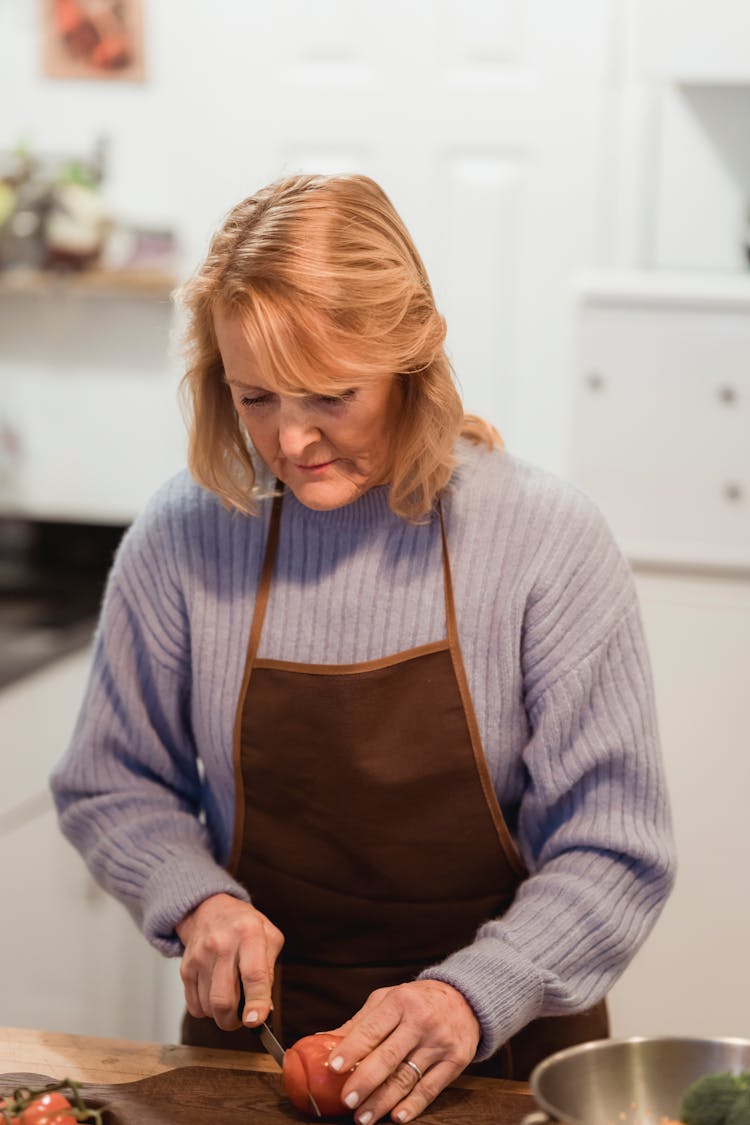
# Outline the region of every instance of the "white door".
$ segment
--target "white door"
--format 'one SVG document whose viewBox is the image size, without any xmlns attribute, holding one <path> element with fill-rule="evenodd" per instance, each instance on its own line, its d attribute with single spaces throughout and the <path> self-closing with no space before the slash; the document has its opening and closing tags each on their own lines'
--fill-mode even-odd
<svg viewBox="0 0 750 1125">
<path fill-rule="evenodd" d="M 595 262 L 604 123 L 608 113 L 605 78 L 610 64 L 616 3 L 589 0 L 563 6 L 548 0 L 287 0 L 266 4 L 218 0 L 210 5 L 172 3 L 160 9 L 175 52 L 185 51 L 181 65 L 191 81 L 174 87 L 174 111 L 170 130 L 176 168 L 199 141 L 203 160 L 175 185 L 174 202 L 195 234 L 194 257 L 204 252 L 207 233 L 233 203 L 281 173 L 362 171 L 382 183 L 412 231 L 449 323 L 449 347 L 469 408 L 496 423 L 515 450 L 554 469 L 563 465 L 568 392 L 569 278 L 583 263 Z M 201 56 L 202 45 L 214 44 L 222 28 L 221 67 Z"/>
</svg>

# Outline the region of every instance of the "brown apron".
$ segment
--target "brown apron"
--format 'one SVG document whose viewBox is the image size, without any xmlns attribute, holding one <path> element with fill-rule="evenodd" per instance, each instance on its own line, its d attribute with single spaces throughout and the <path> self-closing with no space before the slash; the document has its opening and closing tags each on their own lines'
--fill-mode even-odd
<svg viewBox="0 0 750 1125">
<path fill-rule="evenodd" d="M 278 545 L 281 511 L 281 496 L 275 499 L 253 621 L 235 731 L 236 819 L 230 869 L 251 894 L 253 904 L 277 925 L 287 939 L 275 972 L 273 1025 L 286 1046 L 304 1035 L 339 1026 L 359 1009 L 373 989 L 413 980 L 421 970 L 472 942 L 479 925 L 506 912 L 527 872 L 500 810 L 489 774 L 460 652 L 445 529 L 440 510 L 447 638 L 381 659 L 348 665 L 314 665 L 256 658 Z M 609 1034 L 604 1003 L 581 1014 L 534 1020 L 477 1071 L 524 1080 L 538 1060 L 563 1047 Z M 183 1026 L 183 1041 L 194 1045 L 257 1049 L 256 1033 L 247 1029 L 224 1033 L 209 1019 L 197 1020 L 187 1014 Z"/>
</svg>

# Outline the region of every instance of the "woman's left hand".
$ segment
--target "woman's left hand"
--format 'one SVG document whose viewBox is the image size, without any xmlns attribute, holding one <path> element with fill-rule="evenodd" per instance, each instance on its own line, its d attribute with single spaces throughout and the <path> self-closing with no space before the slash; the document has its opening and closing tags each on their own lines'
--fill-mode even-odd
<svg viewBox="0 0 750 1125">
<path fill-rule="evenodd" d="M 410 1121 L 425 1109 L 473 1060 L 480 1037 L 480 1027 L 472 1009 L 461 993 L 448 984 L 434 980 L 419 980 L 373 992 L 357 1014 L 334 1032 L 345 1037 L 329 1059 L 329 1066 L 342 1073 L 356 1066 L 343 1088 L 343 1101 L 353 1110 L 357 1125 L 371 1125 L 390 1112 L 393 1121 L 401 1123 Z"/>
</svg>

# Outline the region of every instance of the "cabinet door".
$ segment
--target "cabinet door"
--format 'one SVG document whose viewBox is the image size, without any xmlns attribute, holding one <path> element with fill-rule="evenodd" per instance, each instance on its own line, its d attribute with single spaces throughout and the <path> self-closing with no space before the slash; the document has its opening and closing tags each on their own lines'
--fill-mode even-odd
<svg viewBox="0 0 750 1125">
<path fill-rule="evenodd" d="M 160 955 L 150 948 L 123 908 L 94 884 L 77 853 L 61 838 L 54 813 L 50 810 L 32 819 L 1 841 L 0 852 L 3 874 L 3 896 L 6 907 L 0 979 L 3 1023 L 13 1026 L 148 1040 L 177 1038 L 177 1023 L 165 1028 L 162 1013 L 162 978 L 168 970 Z"/>
<path fill-rule="evenodd" d="M 701 1036 L 747 1036 L 750 998 L 747 968 L 747 940 L 750 933 L 750 898 L 747 893 L 747 869 L 750 845 L 747 671 L 750 666 L 750 583 L 639 574 L 638 583 L 654 671 L 661 735 L 673 808 L 679 867 L 676 887 L 657 926 L 611 995 L 614 1034 L 621 1035 L 671 1033 Z"/>
<path fill-rule="evenodd" d="M 746 361 L 750 347 L 750 307 L 727 309 L 621 303 L 585 306 L 581 309 L 571 457 L 573 479 L 601 505 L 630 558 L 750 567 L 750 370 Z"/>
<path fill-rule="evenodd" d="M 3 745 L 0 761 L 0 857 L 5 918 L 0 966 L 0 1009 L 4 1025 L 149 1040 L 177 1039 L 178 1005 L 173 984 L 176 967 L 149 946 L 123 908 L 94 884 L 81 858 L 60 834 L 47 783 L 50 769 L 69 738 L 81 698 L 90 655 L 82 651 L 0 692 L 0 727 Z"/>
</svg>

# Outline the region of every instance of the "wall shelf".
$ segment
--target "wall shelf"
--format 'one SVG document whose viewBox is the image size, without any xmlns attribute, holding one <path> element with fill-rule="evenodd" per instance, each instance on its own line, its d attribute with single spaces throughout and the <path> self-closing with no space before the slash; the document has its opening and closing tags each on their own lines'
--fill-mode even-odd
<svg viewBox="0 0 750 1125">
<path fill-rule="evenodd" d="M 750 310 L 750 273 L 646 270 L 632 271 L 584 271 L 575 278 L 575 297 L 591 305 L 642 305 L 740 309 Z"/>
<path fill-rule="evenodd" d="M 641 0 L 637 33 L 643 67 L 646 72 L 676 82 L 685 81 L 709 84 L 750 82 L 750 8 L 745 0 L 661 0 Z"/>
<path fill-rule="evenodd" d="M 0 296 L 21 294 L 38 295 L 56 294 L 148 297 L 168 299 L 178 283 L 176 276 L 163 271 L 152 269 L 142 269 L 104 270 L 94 269 L 77 272 L 31 271 L 13 269 L 0 272 Z"/>
</svg>

